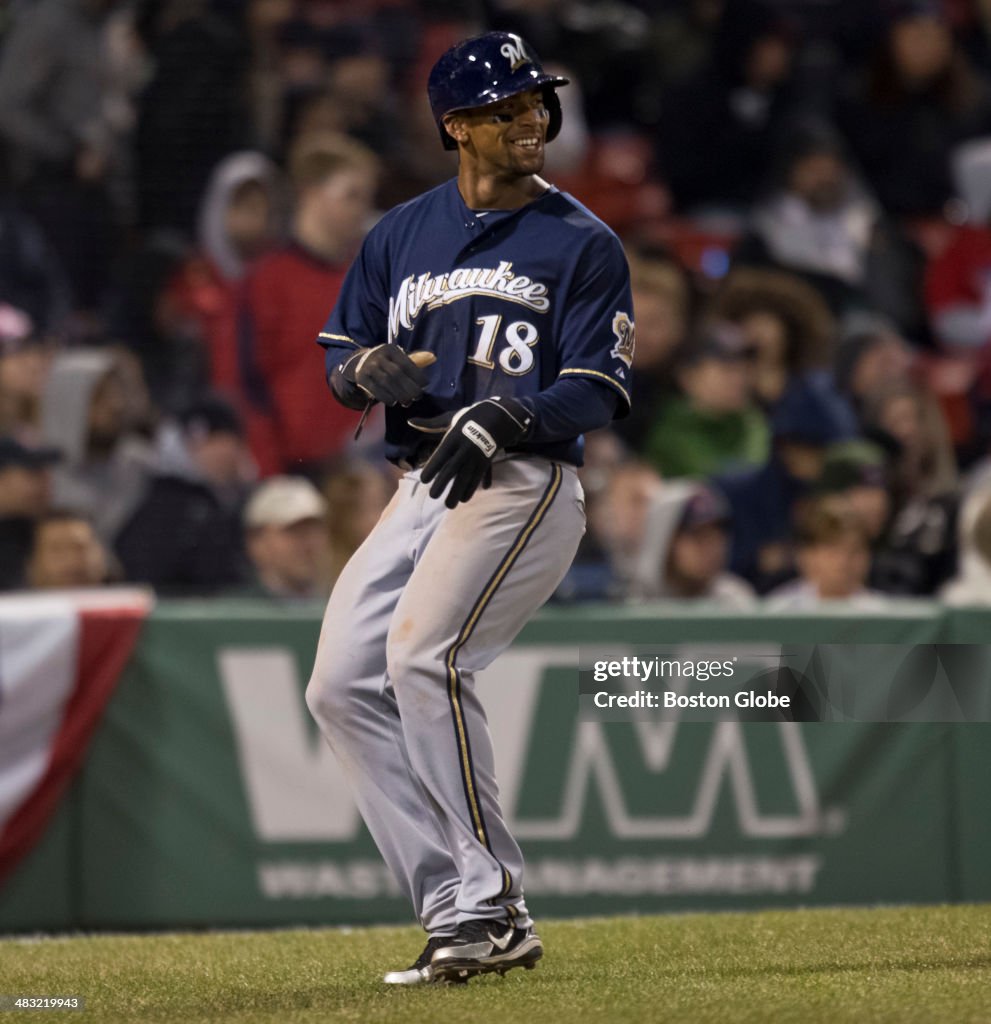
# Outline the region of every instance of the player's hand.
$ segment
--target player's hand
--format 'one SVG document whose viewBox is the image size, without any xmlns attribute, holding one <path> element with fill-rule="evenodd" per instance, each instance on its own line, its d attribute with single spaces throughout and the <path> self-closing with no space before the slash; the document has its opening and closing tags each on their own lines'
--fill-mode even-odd
<svg viewBox="0 0 991 1024">
<path fill-rule="evenodd" d="M 480 484 L 487 487 L 491 480 L 491 464 L 496 452 L 514 444 L 527 435 L 532 423 L 532 414 L 517 399 L 494 397 L 480 401 L 459 411 L 428 419 L 409 419 L 410 426 L 425 433 L 444 433 L 442 440 L 421 471 L 421 482 L 432 483 L 429 493 L 432 498 L 439 498 L 450 483 L 445 503 L 451 509 L 472 497 Z"/>
<path fill-rule="evenodd" d="M 387 405 L 409 405 L 423 394 L 428 380 L 422 366 L 396 344 L 383 344 L 375 347 L 364 349 L 354 354 L 341 368 L 341 373 L 345 380 L 356 385 L 371 399 Z"/>
</svg>

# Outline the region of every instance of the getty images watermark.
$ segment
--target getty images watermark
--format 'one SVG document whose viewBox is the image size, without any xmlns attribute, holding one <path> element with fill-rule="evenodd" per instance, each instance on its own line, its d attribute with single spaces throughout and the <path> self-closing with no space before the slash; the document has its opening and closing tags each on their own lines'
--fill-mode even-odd
<svg viewBox="0 0 991 1024">
<path fill-rule="evenodd" d="M 580 648 L 579 701 L 582 718 L 610 721 L 641 717 L 686 720 L 940 722 L 991 721 L 991 645 L 797 645 L 685 644 L 681 645 Z"/>
<path fill-rule="evenodd" d="M 596 709 L 628 708 L 669 709 L 791 708 L 791 694 L 777 694 L 773 688 L 760 692 L 751 688 L 725 692 L 707 692 L 703 689 L 693 692 L 678 692 L 685 687 L 672 688 L 671 683 L 692 680 L 698 688 L 715 679 L 727 683 L 736 675 L 737 657 L 720 661 L 654 657 L 648 658 L 633 655 L 614 660 L 600 659 L 593 662 L 592 675 L 594 683 L 610 683 L 615 680 L 633 681 L 638 685 L 648 685 L 653 682 L 657 688 L 618 692 L 607 689 L 596 690 L 592 696 L 592 703 Z"/>
</svg>

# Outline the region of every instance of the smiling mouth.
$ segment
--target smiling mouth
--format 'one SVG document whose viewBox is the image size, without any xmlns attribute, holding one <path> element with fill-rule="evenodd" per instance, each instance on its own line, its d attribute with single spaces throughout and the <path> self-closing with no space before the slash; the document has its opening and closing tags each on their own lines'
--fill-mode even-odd
<svg viewBox="0 0 991 1024">
<path fill-rule="evenodd" d="M 512 144 L 516 147 L 526 152 L 536 152 L 541 147 L 541 140 L 539 136 L 534 135 L 513 140 Z"/>
</svg>

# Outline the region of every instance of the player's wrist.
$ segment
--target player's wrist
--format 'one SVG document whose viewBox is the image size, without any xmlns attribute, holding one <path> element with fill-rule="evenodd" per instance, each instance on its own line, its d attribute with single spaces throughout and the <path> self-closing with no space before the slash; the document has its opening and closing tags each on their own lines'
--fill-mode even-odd
<svg viewBox="0 0 991 1024">
<path fill-rule="evenodd" d="M 340 403 L 346 407 L 354 409 L 363 409 L 368 403 L 370 397 L 369 393 L 354 380 L 353 369 L 356 363 L 368 349 L 359 349 L 348 357 L 332 371 L 329 382 L 332 392 Z"/>
<path fill-rule="evenodd" d="M 370 398 L 370 393 L 360 384 L 358 379 L 362 367 L 376 347 L 361 347 L 350 355 L 341 363 L 339 368 L 341 375 L 345 381 L 366 392 Z"/>
<path fill-rule="evenodd" d="M 499 449 L 509 448 L 526 439 L 532 432 L 534 421 L 533 412 L 523 400 L 515 398 L 494 396 L 479 403 L 471 409 L 477 409 L 479 415 L 497 438 Z"/>
<path fill-rule="evenodd" d="M 516 408 L 515 411 L 517 418 L 523 418 L 527 421 L 524 433 L 518 439 L 518 441 L 526 440 L 531 437 L 537 426 L 538 417 L 535 405 L 530 399 L 523 398 L 510 399 Z"/>
</svg>

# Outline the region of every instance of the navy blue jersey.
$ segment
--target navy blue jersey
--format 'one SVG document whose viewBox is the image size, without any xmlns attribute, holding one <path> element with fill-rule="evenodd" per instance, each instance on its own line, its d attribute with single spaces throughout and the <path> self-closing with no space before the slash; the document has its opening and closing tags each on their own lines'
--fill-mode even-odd
<svg viewBox="0 0 991 1024">
<path fill-rule="evenodd" d="M 625 415 L 629 405 L 634 334 L 628 267 L 621 244 L 610 229 L 572 197 L 553 188 L 519 210 L 485 214 L 467 209 L 454 179 L 389 212 L 368 235 L 343 284 L 339 299 L 318 341 L 327 349 L 327 375 L 358 348 L 393 342 L 407 351 L 432 351 L 438 361 L 425 369 L 429 382 L 424 396 L 409 408 L 391 407 L 386 410 L 386 456 L 395 461 L 409 457 L 423 441 L 423 435 L 408 426 L 407 417 L 432 417 L 493 395 L 526 399 L 548 390 L 557 380 L 578 379 L 593 381 L 617 395 L 617 415 Z M 580 436 L 542 443 L 524 442 L 516 448 L 580 464 L 582 448 Z"/>
</svg>

